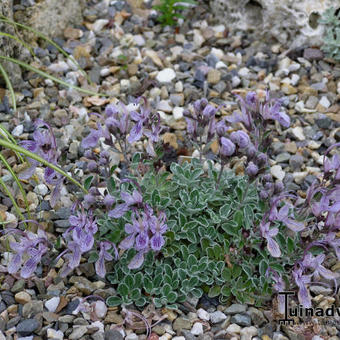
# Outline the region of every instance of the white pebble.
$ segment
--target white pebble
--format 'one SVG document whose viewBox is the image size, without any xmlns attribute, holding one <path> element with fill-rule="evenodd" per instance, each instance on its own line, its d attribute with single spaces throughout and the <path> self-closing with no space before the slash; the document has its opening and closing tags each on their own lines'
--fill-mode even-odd
<svg viewBox="0 0 340 340">
<path fill-rule="evenodd" d="M 138 340 L 138 335 L 134 333 L 131 333 L 125 337 L 125 340 Z"/>
<path fill-rule="evenodd" d="M 248 78 L 249 76 L 249 72 L 250 72 L 248 68 L 244 67 L 242 68 L 238 71 L 238 73 L 239 75 L 244 78 Z"/>
<path fill-rule="evenodd" d="M 302 141 L 306 139 L 305 134 L 304 136 L 303 128 L 299 126 L 292 128 L 291 130 L 294 136 L 300 141 Z"/>
<path fill-rule="evenodd" d="M 171 113 L 173 109 L 171 105 L 170 106 L 170 101 L 168 100 L 161 100 L 158 104 L 158 105 L 157 109 L 167 113 Z"/>
<path fill-rule="evenodd" d="M 100 19 L 96 20 L 92 26 L 92 28 L 93 32 L 97 33 L 101 31 L 109 22 L 109 20 L 105 19 Z"/>
<path fill-rule="evenodd" d="M 284 179 L 285 175 L 285 171 L 283 171 L 281 166 L 279 165 L 275 165 L 271 167 L 270 171 L 273 176 L 277 179 L 281 181 Z"/>
<path fill-rule="evenodd" d="M 297 85 L 300 79 L 300 76 L 296 74 L 293 74 L 291 77 L 291 85 L 295 86 L 296 85 Z"/>
<path fill-rule="evenodd" d="M 54 297 L 50 299 L 45 302 L 45 306 L 49 312 L 55 312 L 58 306 L 60 301 L 60 297 Z"/>
<path fill-rule="evenodd" d="M 177 81 L 179 82 L 176 82 L 175 87 L 175 91 L 178 92 L 183 92 L 183 83 L 181 81 Z"/>
<path fill-rule="evenodd" d="M 201 308 L 200 307 L 197 311 L 197 314 L 200 319 L 207 321 L 209 321 L 210 317 L 210 314 L 208 312 Z"/>
<path fill-rule="evenodd" d="M 218 61 L 215 66 L 216 69 L 228 68 L 226 64 L 224 62 L 220 61 Z"/>
<path fill-rule="evenodd" d="M 38 185 L 34 188 L 34 192 L 39 195 L 44 196 L 47 194 L 48 190 L 47 186 L 44 184 L 40 184 Z"/>
<path fill-rule="evenodd" d="M 240 85 L 241 81 L 241 79 L 237 76 L 233 76 L 232 79 L 232 87 L 235 88 Z"/>
<path fill-rule="evenodd" d="M 241 340 L 250 340 L 255 336 L 258 334 L 258 330 L 253 326 L 249 326 L 251 327 L 246 327 L 242 329 L 240 333 L 241 335 Z"/>
<path fill-rule="evenodd" d="M 165 68 L 157 74 L 156 79 L 156 80 L 162 84 L 170 83 L 172 80 L 176 78 L 176 73 L 173 69 L 169 68 Z"/>
<path fill-rule="evenodd" d="M 184 108 L 180 107 L 175 107 L 173 110 L 173 116 L 175 120 L 181 120 L 179 119 L 183 118 L 183 116 Z"/>
<path fill-rule="evenodd" d="M 62 340 L 64 339 L 64 335 L 62 331 L 58 330 L 59 331 L 52 329 L 54 328 L 48 328 L 47 331 L 47 338 L 53 340 Z"/>
<path fill-rule="evenodd" d="M 239 334 L 241 330 L 241 327 L 239 325 L 235 324 L 231 324 L 231 326 L 230 324 L 226 330 L 227 333 L 230 334 Z"/>
<path fill-rule="evenodd" d="M 67 63 L 63 61 L 59 61 L 59 62 L 52 64 L 48 67 L 48 71 L 49 70 L 53 72 L 66 72 L 70 68 L 68 64 Z"/>
<path fill-rule="evenodd" d="M 133 38 L 136 45 L 139 46 L 144 46 L 145 44 L 145 40 L 143 36 L 141 35 L 135 35 Z"/>
<path fill-rule="evenodd" d="M 105 317 L 107 313 L 107 309 L 106 304 L 102 301 L 99 300 L 94 303 L 94 309 L 95 313 L 98 317 L 99 318 L 103 318 Z"/>
<path fill-rule="evenodd" d="M 225 320 L 228 317 L 225 314 L 220 311 L 216 311 L 212 313 L 210 313 L 210 319 L 213 324 L 215 324 Z"/>
<path fill-rule="evenodd" d="M 326 108 L 329 108 L 331 104 L 327 97 L 325 96 L 323 96 L 319 102 L 319 104 Z"/>
<path fill-rule="evenodd" d="M 195 335 L 199 335 L 203 334 L 203 327 L 202 323 L 198 322 L 195 322 L 193 326 L 190 332 L 191 332 L 191 334 Z"/>
<path fill-rule="evenodd" d="M 16 137 L 20 136 L 23 133 L 24 127 L 23 125 L 19 125 L 15 127 L 12 131 L 12 135 Z"/>
</svg>

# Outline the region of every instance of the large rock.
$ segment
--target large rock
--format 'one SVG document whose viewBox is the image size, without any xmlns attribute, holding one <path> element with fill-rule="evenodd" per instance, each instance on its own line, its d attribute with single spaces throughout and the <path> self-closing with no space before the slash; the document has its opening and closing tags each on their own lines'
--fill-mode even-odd
<svg viewBox="0 0 340 340">
<path fill-rule="evenodd" d="M 20 56 L 21 48 L 20 44 L 13 39 L 2 36 L 0 36 L 0 55 L 8 57 L 16 57 Z M 4 67 L 9 76 L 13 86 L 18 87 L 21 82 L 21 71 L 19 66 L 10 62 L 5 61 L 1 60 L 0 62 Z M 12 0 L 0 0 L 0 13 L 12 20 Z M 7 34 L 15 35 L 16 33 L 15 29 L 10 25 L 0 22 L 0 32 L 9 33 Z M 1 75 L 1 82 L 3 82 Z"/>
<path fill-rule="evenodd" d="M 327 8 L 332 7 L 340 7 L 340 0 L 210 0 L 212 10 L 221 23 L 227 23 L 228 27 L 233 31 L 240 30 L 254 31 L 257 37 L 260 36 L 267 42 L 278 42 L 292 48 L 296 48 L 302 45 L 307 45 L 320 46 L 322 43 L 322 38 L 324 27 L 318 24 L 318 19 Z"/>
<path fill-rule="evenodd" d="M 27 25 L 51 38 L 63 35 L 65 28 L 70 25 L 75 26 L 81 24 L 83 19 L 82 14 L 82 9 L 84 4 L 84 0 L 44 0 L 29 8 L 24 11 L 19 11 L 15 13 L 15 18 L 18 22 L 22 21 Z M 29 42 L 34 42 L 37 38 L 34 34 L 25 32 L 25 40 Z"/>
</svg>

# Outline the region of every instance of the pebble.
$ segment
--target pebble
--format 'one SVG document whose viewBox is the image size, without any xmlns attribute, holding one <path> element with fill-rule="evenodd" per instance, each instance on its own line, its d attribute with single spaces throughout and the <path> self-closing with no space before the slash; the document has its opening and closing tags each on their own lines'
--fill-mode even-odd
<svg viewBox="0 0 340 340">
<path fill-rule="evenodd" d="M 47 331 L 47 338 L 53 340 L 62 340 L 64 339 L 64 335 L 62 331 L 58 330 L 54 330 L 53 328 L 48 328 Z"/>
<path fill-rule="evenodd" d="M 300 141 L 304 141 L 306 138 L 303 132 L 303 128 L 299 126 L 295 127 L 291 129 L 292 133 L 296 139 L 297 138 Z"/>
<path fill-rule="evenodd" d="M 212 324 L 216 324 L 221 322 L 225 320 L 226 318 L 227 320 L 227 317 L 223 312 L 219 311 L 214 311 L 216 312 L 210 313 L 210 320 Z"/>
<path fill-rule="evenodd" d="M 332 105 L 331 104 L 327 97 L 325 96 L 324 96 L 320 99 L 319 104 L 322 106 L 327 109 L 328 108 Z"/>
<path fill-rule="evenodd" d="M 172 80 L 176 78 L 176 73 L 173 69 L 169 68 L 165 68 L 157 74 L 156 79 L 159 83 L 164 84 L 170 83 Z"/>
<path fill-rule="evenodd" d="M 234 314 L 231 319 L 231 323 L 235 323 L 241 326 L 250 326 L 251 324 L 251 319 L 249 315 L 247 314 Z"/>
<path fill-rule="evenodd" d="M 16 137 L 18 137 L 22 135 L 24 130 L 24 126 L 21 124 L 17 126 L 12 130 L 12 135 Z"/>
<path fill-rule="evenodd" d="M 207 79 L 208 83 L 212 84 L 216 84 L 220 81 L 221 77 L 221 72 L 215 69 L 210 69 L 207 75 Z"/>
<path fill-rule="evenodd" d="M 94 303 L 94 308 L 95 314 L 96 314 L 98 318 L 105 318 L 105 317 L 107 313 L 107 307 L 105 303 L 103 301 L 99 300 Z"/>
<path fill-rule="evenodd" d="M 27 319 L 22 321 L 17 325 L 16 329 L 18 333 L 19 334 L 23 336 L 27 336 L 29 335 L 38 329 L 40 325 L 38 321 L 35 319 Z"/>
<path fill-rule="evenodd" d="M 25 304 L 29 302 L 30 300 L 31 302 L 31 295 L 24 291 L 16 293 L 14 297 L 16 302 L 20 303 L 21 304 Z"/>
<path fill-rule="evenodd" d="M 232 304 L 232 305 L 225 309 L 224 312 L 224 313 L 233 315 L 234 314 L 242 313 L 246 312 L 247 308 L 247 306 L 246 305 L 236 304 Z"/>
<path fill-rule="evenodd" d="M 259 333 L 256 327 L 252 326 L 249 327 L 246 327 L 241 330 L 240 332 L 241 336 L 241 340 L 250 340 Z"/>
<path fill-rule="evenodd" d="M 172 113 L 175 120 L 179 120 L 183 118 L 184 108 L 180 107 L 177 107 L 177 106 L 173 108 Z"/>
<path fill-rule="evenodd" d="M 195 322 L 190 332 L 194 335 L 199 335 L 203 334 L 203 327 L 202 323 L 198 322 Z"/>
<path fill-rule="evenodd" d="M 191 323 L 187 318 L 181 317 L 179 317 L 174 321 L 173 326 L 173 330 L 176 331 L 184 329 L 188 329 L 187 330 L 191 329 Z"/>
<path fill-rule="evenodd" d="M 44 196 L 48 193 L 48 189 L 46 185 L 42 183 L 40 184 L 39 184 L 34 188 L 34 192 L 39 195 Z"/>
<path fill-rule="evenodd" d="M 304 159 L 301 155 L 297 154 L 292 156 L 289 158 L 289 164 L 292 170 L 295 171 L 300 170 L 302 165 L 303 165 Z"/>
<path fill-rule="evenodd" d="M 239 334 L 241 332 L 241 328 L 238 324 L 232 323 L 234 324 L 231 324 L 227 327 L 226 332 L 229 334 Z"/>
<path fill-rule="evenodd" d="M 275 165 L 271 167 L 270 171 L 273 176 L 277 179 L 281 181 L 283 180 L 285 176 L 285 172 L 280 165 Z"/>
<path fill-rule="evenodd" d="M 80 326 L 82 325 L 73 327 L 73 331 L 72 332 L 69 336 L 69 339 L 72 340 L 76 340 L 81 339 L 82 336 L 86 334 L 87 330 L 87 326 Z"/>
<path fill-rule="evenodd" d="M 100 32 L 109 22 L 109 20 L 105 19 L 99 19 L 95 21 L 92 26 L 92 30 L 96 33 Z"/>
<path fill-rule="evenodd" d="M 202 320 L 209 321 L 210 319 L 210 314 L 208 312 L 201 308 L 200 307 L 197 311 L 197 316 Z"/>
<path fill-rule="evenodd" d="M 48 311 L 51 312 L 55 312 L 57 309 L 60 302 L 60 297 L 54 297 L 50 299 L 45 302 L 45 306 Z"/>
</svg>

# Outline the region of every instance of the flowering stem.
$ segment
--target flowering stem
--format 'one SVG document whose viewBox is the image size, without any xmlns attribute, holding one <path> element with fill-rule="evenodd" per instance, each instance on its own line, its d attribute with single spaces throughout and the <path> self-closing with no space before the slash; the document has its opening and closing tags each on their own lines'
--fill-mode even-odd
<svg viewBox="0 0 340 340">
<path fill-rule="evenodd" d="M 74 184 L 80 188 L 84 193 L 88 193 L 88 192 L 80 183 L 67 173 L 57 166 L 47 161 L 41 157 L 36 154 L 29 151 L 17 145 L 5 140 L 1 139 L 0 140 L 0 145 L 4 147 L 21 153 L 28 157 L 33 159 L 54 170 L 62 175 L 69 180 Z"/>
<path fill-rule="evenodd" d="M 223 160 L 221 163 L 221 166 L 218 178 L 216 184 L 216 189 L 218 188 L 222 175 L 224 169 L 225 163 Z"/>
</svg>

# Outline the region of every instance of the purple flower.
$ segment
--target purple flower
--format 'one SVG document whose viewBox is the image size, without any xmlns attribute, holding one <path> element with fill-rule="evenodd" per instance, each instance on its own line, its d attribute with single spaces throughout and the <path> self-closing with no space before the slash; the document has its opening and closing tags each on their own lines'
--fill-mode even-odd
<svg viewBox="0 0 340 340">
<path fill-rule="evenodd" d="M 46 123 L 38 119 L 35 123 L 36 129 L 33 134 L 33 141 L 23 141 L 21 144 L 22 147 L 36 154 L 52 164 L 57 164 L 57 160 L 60 153 L 57 149 L 56 143 L 51 127 Z M 54 186 L 51 196 L 50 204 L 53 208 L 60 195 L 61 187 L 64 180 L 63 176 L 52 169 L 48 167 L 45 168 L 44 177 L 46 183 Z M 31 166 L 19 174 L 19 179 L 27 179 L 31 177 L 34 173 L 37 166 L 40 163 L 30 158 L 27 158 Z"/>
<path fill-rule="evenodd" d="M 127 192 L 122 192 L 121 195 L 122 200 L 125 201 L 125 202 L 116 206 L 113 210 L 109 211 L 108 215 L 109 217 L 118 218 L 122 217 L 128 210 L 130 206 L 137 205 L 141 204 L 143 200 L 142 196 L 138 190 L 134 190 L 132 194 L 130 194 Z"/>
<path fill-rule="evenodd" d="M 220 151 L 221 155 L 226 157 L 231 156 L 234 154 L 236 148 L 234 143 L 231 140 L 224 137 L 221 137 L 220 140 L 221 145 L 220 147 Z"/>
<path fill-rule="evenodd" d="M 110 242 L 106 241 L 101 241 L 99 244 L 100 248 L 99 255 L 99 257 L 95 264 L 95 267 L 97 275 L 103 278 L 104 278 L 106 273 L 105 264 L 105 260 L 107 261 L 111 261 L 113 260 L 113 256 L 107 251 L 112 248 L 113 248 L 115 253 L 115 258 L 117 261 L 118 257 L 118 252 L 114 244 Z"/>
<path fill-rule="evenodd" d="M 276 271 L 269 267 L 268 267 L 266 272 L 266 276 L 269 276 L 269 273 L 272 273 L 272 277 L 275 283 L 273 286 L 276 292 L 280 293 L 281 292 L 285 291 L 285 287 L 286 287 L 285 283 L 282 278 Z M 285 310 L 285 299 L 284 295 L 280 294 L 278 296 L 278 310 L 280 314 L 284 314 Z"/>
<path fill-rule="evenodd" d="M 276 206 L 272 206 L 269 216 L 269 220 L 272 221 L 280 221 L 284 223 L 288 228 L 295 232 L 297 232 L 301 231 L 305 229 L 305 225 L 303 222 L 299 222 L 292 218 L 292 212 L 290 212 L 291 206 L 288 204 L 286 204 L 278 210 Z"/>
<path fill-rule="evenodd" d="M 240 148 L 244 148 L 248 146 L 250 142 L 250 140 L 248 134 L 243 131 L 239 130 L 231 133 L 230 137 L 231 141 L 238 145 Z"/>
<path fill-rule="evenodd" d="M 270 224 L 270 222 L 265 223 L 264 225 L 261 221 L 260 228 L 261 234 L 267 241 L 267 248 L 270 254 L 274 257 L 279 257 L 281 256 L 281 252 L 280 248 L 278 244 L 273 238 L 277 235 L 279 230 L 276 227 L 271 229 L 269 228 Z"/>
<path fill-rule="evenodd" d="M 15 233 L 21 233 L 19 242 L 10 242 L 10 247 L 15 253 L 8 266 L 8 271 L 10 274 L 14 274 L 18 272 L 21 266 L 22 266 L 20 274 L 22 278 L 29 278 L 33 274 L 41 260 L 42 256 L 48 251 L 47 241 L 47 237 L 44 231 L 39 228 L 37 234 L 33 233 L 29 231 L 25 232 L 14 231 Z M 24 261 L 24 256 L 28 256 L 28 260 Z"/>
<path fill-rule="evenodd" d="M 311 279 L 311 275 L 303 275 L 303 267 L 298 267 L 300 268 L 295 268 L 292 273 L 296 284 L 299 288 L 298 295 L 299 302 L 306 308 L 310 308 L 311 306 L 311 299 L 309 293 L 307 289 L 306 284 L 310 283 Z"/>
<path fill-rule="evenodd" d="M 83 148 L 88 149 L 86 148 L 91 148 L 96 147 L 97 144 L 99 140 L 99 138 L 103 137 L 103 130 L 100 124 L 98 122 L 97 126 L 98 128 L 97 130 L 93 129 L 90 130 L 90 134 L 86 137 L 83 139 L 81 144 Z"/>
<path fill-rule="evenodd" d="M 167 225 L 165 224 L 166 218 L 165 212 L 161 212 L 158 217 L 158 218 L 154 216 L 150 225 L 150 229 L 154 235 L 152 237 L 150 241 L 152 250 L 157 251 L 158 251 L 164 246 L 165 242 L 165 241 L 162 235 L 166 232 L 167 228 Z"/>
<path fill-rule="evenodd" d="M 128 267 L 130 270 L 135 269 L 137 269 L 141 267 L 144 261 L 144 258 L 145 250 L 141 250 L 134 256 L 128 265 Z"/>
<path fill-rule="evenodd" d="M 322 266 L 322 264 L 324 261 L 326 255 L 324 254 L 320 254 L 315 257 L 310 253 L 308 252 L 304 257 L 302 264 L 303 266 L 312 270 L 313 270 L 313 276 L 315 279 L 319 279 L 320 275 L 325 278 L 328 279 L 336 279 L 339 275 L 338 273 L 334 273 Z"/>
<path fill-rule="evenodd" d="M 339 261 L 340 259 L 340 238 L 336 237 L 336 233 L 335 232 L 331 232 L 326 235 L 326 237 L 321 241 L 327 244 L 333 248 L 335 252 L 338 259 Z"/>
</svg>

